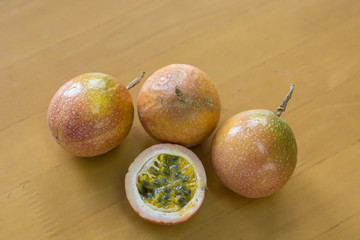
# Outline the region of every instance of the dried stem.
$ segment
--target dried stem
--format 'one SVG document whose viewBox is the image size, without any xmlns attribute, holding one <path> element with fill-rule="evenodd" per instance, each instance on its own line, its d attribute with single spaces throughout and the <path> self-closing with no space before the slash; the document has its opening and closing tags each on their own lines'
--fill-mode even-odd
<svg viewBox="0 0 360 240">
<path fill-rule="evenodd" d="M 179 100 L 183 102 L 187 102 L 186 101 L 185 97 L 180 89 L 181 88 L 177 85 L 175 88 L 175 92 Z"/>
<path fill-rule="evenodd" d="M 132 81 L 130 82 L 126 88 L 128 90 L 135 86 L 137 84 L 141 81 L 145 73 L 143 70 L 140 74 L 140 76 L 136 78 Z"/>
<path fill-rule="evenodd" d="M 290 90 L 288 94 L 286 95 L 281 104 L 277 109 L 275 115 L 279 117 L 281 116 L 282 112 L 284 112 L 286 108 L 288 102 L 291 98 L 291 96 L 294 90 L 294 86 L 295 86 L 294 84 L 290 84 Z"/>
<path fill-rule="evenodd" d="M 197 108 L 206 108 L 210 110 L 211 112 L 215 111 L 215 105 L 213 100 L 209 97 L 210 98 L 192 100 L 191 98 L 185 96 L 178 85 L 175 88 L 175 93 L 179 101 Z"/>
</svg>

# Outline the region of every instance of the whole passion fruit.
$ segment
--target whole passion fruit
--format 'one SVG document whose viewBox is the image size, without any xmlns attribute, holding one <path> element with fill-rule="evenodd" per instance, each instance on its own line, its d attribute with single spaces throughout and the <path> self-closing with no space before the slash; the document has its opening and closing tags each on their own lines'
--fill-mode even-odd
<svg viewBox="0 0 360 240">
<path fill-rule="evenodd" d="M 125 184 L 126 194 L 130 204 L 135 211 L 143 218 L 149 221 L 160 224 L 175 224 L 183 222 L 190 218 L 200 207 L 205 197 L 207 181 L 205 171 L 201 162 L 193 152 L 182 146 L 174 144 L 157 144 L 143 151 L 134 161 L 130 166 L 125 178 Z"/>
<path fill-rule="evenodd" d="M 297 146 L 295 137 L 290 127 L 284 120 L 280 118 L 281 113 L 285 111 L 286 105 L 292 94 L 294 87 L 293 84 L 289 93 L 285 98 L 275 114 L 268 110 L 251 110 L 240 113 L 230 118 L 220 127 L 215 136 L 212 143 L 212 164 L 221 181 L 229 188 L 235 192 L 245 197 L 254 198 L 264 197 L 274 193 L 284 186 L 291 176 L 296 166 L 297 160 Z"/>
<path fill-rule="evenodd" d="M 207 74 L 195 67 L 183 64 L 173 64 L 160 69 L 150 76 L 143 85 L 138 96 L 138 101 L 137 105 L 139 118 L 143 127 L 152 137 L 161 142 L 167 142 L 180 144 L 189 147 L 194 146 L 200 143 L 211 134 L 216 127 L 220 116 L 221 107 L 217 90 Z"/>
<path fill-rule="evenodd" d="M 61 146 L 67 151 L 76 156 L 89 157 L 99 155 L 107 152 L 118 145 L 129 132 L 133 122 L 134 110 L 131 97 L 128 90 L 140 80 L 144 73 L 142 72 L 141 76 L 137 78 L 126 87 L 118 80 L 111 76 L 101 73 L 86 73 L 78 76 L 65 83 L 56 93 L 53 97 L 50 103 L 47 116 L 48 122 L 48 126 L 52 135 Z"/>
</svg>

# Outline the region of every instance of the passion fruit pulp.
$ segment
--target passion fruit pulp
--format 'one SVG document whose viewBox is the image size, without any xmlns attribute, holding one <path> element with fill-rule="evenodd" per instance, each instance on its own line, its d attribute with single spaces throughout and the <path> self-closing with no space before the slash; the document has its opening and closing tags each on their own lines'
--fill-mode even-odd
<svg viewBox="0 0 360 240">
<path fill-rule="evenodd" d="M 147 149 L 139 155 L 131 165 L 125 179 L 126 195 L 132 207 L 140 216 L 149 221 L 161 224 L 175 224 L 185 221 L 193 215 L 200 207 L 205 197 L 206 181 L 206 177 L 204 169 L 200 160 L 188 149 L 179 145 L 171 144 L 158 144 Z"/>
</svg>

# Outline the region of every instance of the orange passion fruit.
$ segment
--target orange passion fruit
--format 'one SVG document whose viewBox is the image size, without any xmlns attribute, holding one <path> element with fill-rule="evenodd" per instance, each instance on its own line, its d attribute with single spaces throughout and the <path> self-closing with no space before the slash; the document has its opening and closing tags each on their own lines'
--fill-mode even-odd
<svg viewBox="0 0 360 240">
<path fill-rule="evenodd" d="M 161 142 L 167 142 L 179 144 L 189 147 L 194 146 L 200 143 L 211 134 L 216 127 L 220 116 L 221 106 L 217 90 L 207 74 L 194 66 L 182 64 L 173 64 L 165 67 L 158 70 L 146 80 L 142 87 L 138 96 L 137 106 L 139 118 L 143 127 L 152 137 Z"/>
</svg>

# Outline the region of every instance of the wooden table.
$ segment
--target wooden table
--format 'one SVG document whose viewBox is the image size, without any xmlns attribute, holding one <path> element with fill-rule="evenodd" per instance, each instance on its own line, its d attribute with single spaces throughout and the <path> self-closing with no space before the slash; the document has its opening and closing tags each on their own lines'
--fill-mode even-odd
<svg viewBox="0 0 360 240">
<path fill-rule="evenodd" d="M 360 0 L 319 0 L 287 1 L 283 0 L 201 1 L 134 1 L 100 0 L 88 1 L 2 0 L 0 4 L 0 102 L 1 106 L 0 125 L 0 239 L 252 239 L 359 239 L 360 229 Z M 286 111 L 282 116 L 291 126 L 296 136 L 299 150 L 297 167 L 290 181 L 277 194 L 261 199 L 247 199 L 237 195 L 222 185 L 211 167 L 209 150 L 213 135 L 200 145 L 191 149 L 202 159 L 208 177 L 208 194 L 202 207 L 188 222 L 174 226 L 161 226 L 144 221 L 133 212 L 125 196 L 124 177 L 131 162 L 141 151 L 157 142 L 147 135 L 136 116 L 131 133 L 117 148 L 107 154 L 89 159 L 73 157 L 58 146 L 48 131 L 46 117 L 49 101 L 60 86 L 79 73 L 98 71 L 114 75 L 126 85 L 144 69 L 149 77 L 156 69 L 172 63 L 185 63 L 195 65 L 209 74 L 217 87 L 222 103 L 222 113 L 219 125 L 231 116 L 244 110 L 260 108 L 275 110 L 288 91 L 289 83 L 296 83 L 295 91 Z M 136 86 L 131 92 L 135 104 L 140 87 Z"/>
</svg>

